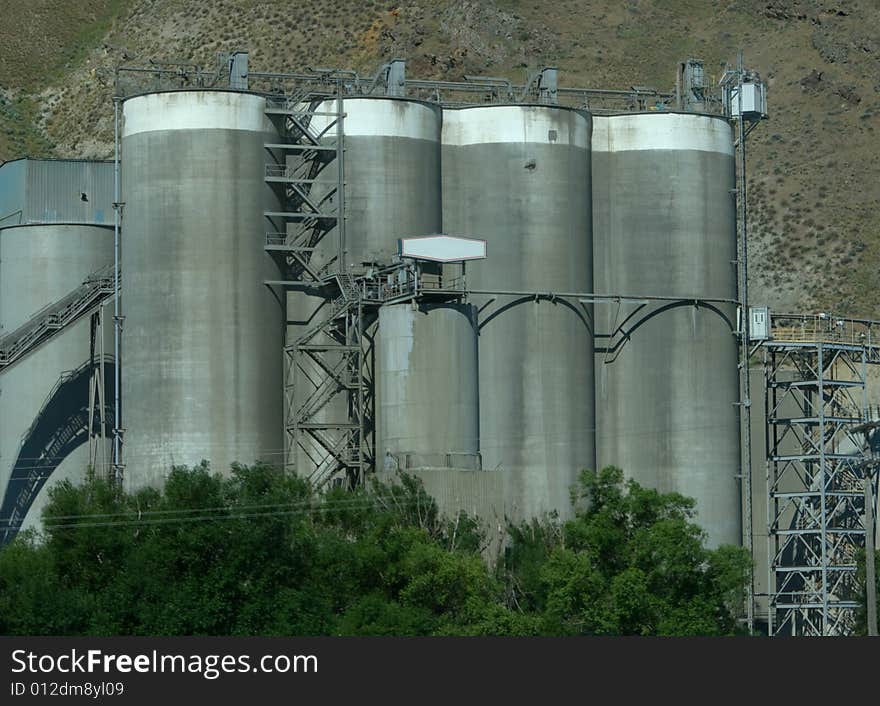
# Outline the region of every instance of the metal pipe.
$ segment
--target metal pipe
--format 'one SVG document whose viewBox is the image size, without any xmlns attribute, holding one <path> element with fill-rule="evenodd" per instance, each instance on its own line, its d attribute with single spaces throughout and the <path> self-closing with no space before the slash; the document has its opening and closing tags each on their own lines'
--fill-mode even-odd
<svg viewBox="0 0 880 706">
<path fill-rule="evenodd" d="M 738 58 L 739 102 L 738 129 L 739 172 L 740 247 L 739 262 L 741 350 L 739 367 L 740 379 L 740 401 L 742 446 L 742 477 L 745 508 L 744 519 L 744 534 L 750 557 L 754 557 L 752 502 L 751 435 L 751 412 L 749 362 L 750 353 L 749 338 L 749 328 L 747 250 L 746 154 L 745 129 L 742 106 L 743 80 L 743 59 L 741 51 Z M 747 621 L 749 634 L 754 634 L 754 572 L 750 572 L 747 590 Z"/>
<path fill-rule="evenodd" d="M 580 298 L 613 302 L 624 300 L 673 301 L 727 304 L 737 304 L 738 300 L 722 298 L 710 298 L 695 296 L 632 295 L 577 293 L 544 291 L 467 289 L 467 294 L 479 294 L 505 296 L 520 296 L 558 298 Z"/>
<path fill-rule="evenodd" d="M 772 464 L 770 458 L 775 452 L 778 443 L 776 426 L 765 422 L 764 427 L 765 449 L 765 479 L 767 491 L 766 518 L 766 526 L 769 530 L 772 524 L 775 513 L 772 500 L 770 496 Z M 776 553 L 773 533 L 768 530 L 766 539 L 767 553 L 767 590 L 768 594 L 767 609 L 768 635 L 774 636 L 775 609 L 771 595 L 773 590 L 774 574 L 774 557 Z M 771 409 L 775 411 L 777 407 L 776 401 L 777 387 L 769 385 L 770 367 L 776 368 L 775 354 L 765 347 L 763 352 L 764 398 L 764 420 L 769 420 L 771 416 Z M 771 441 L 771 427 L 773 436 Z"/>
<path fill-rule="evenodd" d="M 820 514 L 821 562 L 822 562 L 821 573 L 822 616 L 821 636 L 830 636 L 829 627 L 829 595 L 827 531 L 828 519 L 827 514 L 826 481 L 827 476 L 826 443 L 819 443 Z M 818 439 L 826 439 L 824 375 L 824 352 L 823 345 L 820 341 L 817 345 L 817 365 L 818 387 L 816 397 L 816 402 L 819 420 L 817 432 Z"/>
<path fill-rule="evenodd" d="M 114 418 L 113 441 L 113 462 L 114 480 L 118 482 L 122 481 L 121 446 L 121 392 L 121 331 L 119 274 L 120 268 L 120 157 L 119 126 L 119 99 L 114 97 L 114 262 L 114 355 L 115 359 L 114 372 Z"/>
<path fill-rule="evenodd" d="M 874 535 L 875 535 L 874 520 L 873 473 L 869 468 L 865 480 L 865 525 L 866 547 L 866 598 L 867 620 L 867 632 L 869 636 L 878 636 L 876 581 Z"/>
<path fill-rule="evenodd" d="M 337 147 L 336 155 L 337 165 L 337 183 L 338 209 L 337 218 L 338 252 L 338 261 L 342 272 L 346 273 L 346 251 L 347 245 L 346 241 L 345 186 L 345 165 L 344 118 L 343 87 L 340 80 L 337 85 L 336 107 L 337 115 L 336 131 Z"/>
</svg>

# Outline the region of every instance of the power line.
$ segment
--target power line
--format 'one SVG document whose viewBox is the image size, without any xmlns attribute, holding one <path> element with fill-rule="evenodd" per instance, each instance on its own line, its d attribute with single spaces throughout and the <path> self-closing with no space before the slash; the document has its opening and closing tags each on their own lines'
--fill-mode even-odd
<svg viewBox="0 0 880 706">
<path fill-rule="evenodd" d="M 111 520 L 105 521 L 60 523 L 44 522 L 43 530 L 109 527 L 126 527 L 171 524 L 185 524 L 212 521 L 232 521 L 270 517 L 349 511 L 355 509 L 381 508 L 381 502 L 365 500 L 355 503 L 346 504 L 342 502 L 314 506 L 294 507 L 284 510 L 223 515 L 207 515 L 187 517 L 171 517 L 147 519 L 134 518 L 123 520 Z M 422 504 L 422 500 L 417 498 L 409 500 L 393 499 L 392 506 L 397 507 L 417 506 Z M 6 529 L 13 528 L 14 524 L 6 524 Z M 432 501 L 425 501 L 425 506 L 429 505 Z M 86 514 L 81 517 L 87 518 L 90 516 Z"/>
</svg>

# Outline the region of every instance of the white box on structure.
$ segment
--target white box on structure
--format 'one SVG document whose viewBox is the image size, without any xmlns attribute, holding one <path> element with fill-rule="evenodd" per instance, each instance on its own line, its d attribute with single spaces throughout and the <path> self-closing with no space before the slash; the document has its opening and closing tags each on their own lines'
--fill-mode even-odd
<svg viewBox="0 0 880 706">
<path fill-rule="evenodd" d="M 762 82 L 744 82 L 742 86 L 742 100 L 740 105 L 739 86 L 734 86 L 729 90 L 730 101 L 729 112 L 732 117 L 742 117 L 748 120 L 767 118 L 766 87 Z"/>
<path fill-rule="evenodd" d="M 770 311 L 768 307 L 750 307 L 749 328 L 749 336 L 750 340 L 767 340 L 771 338 L 770 321 Z"/>
</svg>

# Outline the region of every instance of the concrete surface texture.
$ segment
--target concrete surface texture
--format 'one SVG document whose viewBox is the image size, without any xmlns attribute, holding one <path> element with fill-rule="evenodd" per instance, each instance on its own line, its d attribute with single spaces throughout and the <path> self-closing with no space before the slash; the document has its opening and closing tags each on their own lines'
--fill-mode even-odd
<svg viewBox="0 0 880 706">
<path fill-rule="evenodd" d="M 735 305 L 628 301 L 597 306 L 597 330 L 612 337 L 599 339 L 600 352 L 596 355 L 597 449 L 599 466 L 615 465 L 643 485 L 665 492 L 675 491 L 697 499 L 697 519 L 707 532 L 710 545 L 741 542 L 739 480 L 740 465 Z M 733 137 L 729 124 L 722 118 L 696 115 L 650 113 L 595 118 L 593 137 L 593 196 L 595 280 L 597 293 L 727 299 L 736 299 L 736 248 Z"/>
<path fill-rule="evenodd" d="M 546 106 L 491 106 L 444 111 L 443 132 L 443 228 L 446 233 L 487 239 L 488 259 L 470 264 L 467 270 L 469 288 L 476 290 L 523 290 L 569 292 L 592 292 L 590 116 L 580 111 Z M 481 309 L 479 339 L 480 443 L 484 469 L 503 471 L 506 507 L 512 518 L 525 517 L 555 510 L 565 517 L 572 511 L 568 492 L 582 469 L 595 467 L 593 371 L 588 362 L 593 352 L 592 307 L 565 301 L 538 300 L 529 296 L 498 297 L 474 293 L 470 300 Z"/>
<path fill-rule="evenodd" d="M 252 463 L 259 459 L 282 462 L 282 305 L 262 282 L 279 277 L 276 265 L 260 245 L 266 229 L 263 212 L 279 207 L 263 177 L 267 159 L 263 144 L 278 141 L 264 113 L 265 101 L 258 96 L 229 92 L 195 91 L 151 94 L 132 98 L 124 102 L 122 139 L 124 222 L 122 268 L 125 278 L 123 354 L 125 365 L 122 387 L 126 486 L 158 485 L 172 465 L 194 465 L 206 458 L 218 472 L 228 472 L 231 462 Z"/>
</svg>

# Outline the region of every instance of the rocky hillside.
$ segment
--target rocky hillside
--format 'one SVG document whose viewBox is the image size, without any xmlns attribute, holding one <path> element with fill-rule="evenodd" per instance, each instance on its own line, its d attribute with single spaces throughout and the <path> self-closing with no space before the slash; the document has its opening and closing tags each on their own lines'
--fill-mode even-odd
<svg viewBox="0 0 880 706">
<path fill-rule="evenodd" d="M 769 81 L 771 118 L 750 136 L 752 298 L 779 309 L 824 308 L 880 319 L 880 189 L 876 166 L 880 120 L 880 5 L 874 0 L 560 0 L 554 3 L 514 0 L 443 0 L 408 2 L 333 0 L 76 0 L 1 0 L 4 20 L 0 29 L 0 158 L 23 155 L 105 156 L 112 146 L 111 76 L 114 64 L 159 58 L 215 65 L 217 51 L 248 47 L 254 69 L 291 70 L 308 66 L 348 66 L 368 73 L 392 55 L 406 57 L 410 76 L 457 79 L 466 74 L 507 75 L 519 82 L 530 68 L 557 64 L 563 84 L 599 87 L 625 87 L 637 84 L 671 88 L 678 59 L 699 56 L 716 76 L 743 46 L 747 63 Z"/>
</svg>

